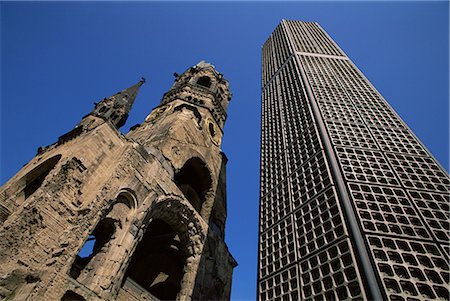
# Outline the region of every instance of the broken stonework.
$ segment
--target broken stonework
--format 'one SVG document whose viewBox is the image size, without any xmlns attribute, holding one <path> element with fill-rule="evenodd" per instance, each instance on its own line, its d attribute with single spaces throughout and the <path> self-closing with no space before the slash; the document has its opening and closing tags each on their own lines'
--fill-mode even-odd
<svg viewBox="0 0 450 301">
<path fill-rule="evenodd" d="M 164 96 L 159 106 L 147 117 L 146 121 L 124 136 L 117 130 L 125 121 L 132 104 L 143 81 L 99 102 L 91 113 L 84 117 L 75 129 L 64 135 L 54 144 L 40 149 L 39 154 L 0 189 L 0 300 L 227 300 L 230 296 L 232 270 L 236 263 L 224 243 L 226 212 L 225 174 L 226 158 L 220 149 L 227 106 L 231 96 L 227 81 L 209 64 L 202 62 L 178 76 L 172 87 Z"/>
</svg>

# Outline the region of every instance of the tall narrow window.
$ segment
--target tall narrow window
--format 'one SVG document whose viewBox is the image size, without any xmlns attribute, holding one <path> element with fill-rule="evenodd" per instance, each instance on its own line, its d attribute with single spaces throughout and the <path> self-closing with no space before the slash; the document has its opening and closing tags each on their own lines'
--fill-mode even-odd
<svg viewBox="0 0 450 301">
<path fill-rule="evenodd" d="M 140 287 L 140 289 L 146 290 L 160 300 L 174 300 L 181 288 L 181 282 L 183 275 L 183 269 L 185 262 L 185 255 L 181 248 L 181 243 L 178 235 L 171 226 L 161 220 L 155 220 L 150 223 L 144 236 L 135 251 L 125 275 L 125 283 L 131 281 L 135 283 L 134 287 Z"/>
<path fill-rule="evenodd" d="M 103 113 L 107 111 L 109 109 L 105 106 L 102 106 L 99 111 L 99 113 Z"/>
<path fill-rule="evenodd" d="M 210 173 L 203 161 L 198 158 L 190 158 L 175 176 L 175 182 L 186 198 L 199 213 L 201 212 L 202 206 L 206 198 L 206 192 L 210 189 L 211 185 L 211 180 Z"/>
<path fill-rule="evenodd" d="M 25 186 L 23 190 L 24 192 L 25 199 L 32 195 L 42 184 L 49 173 L 53 169 L 60 159 L 62 155 L 57 155 L 47 160 L 31 171 L 23 178 L 25 182 Z"/>
<path fill-rule="evenodd" d="M 203 86 L 207 88 L 210 88 L 211 86 L 211 79 L 207 76 L 203 76 L 201 77 L 197 80 L 197 84 Z"/>
<path fill-rule="evenodd" d="M 108 212 L 104 218 L 100 220 L 95 228 L 89 236 L 85 243 L 77 255 L 69 273 L 72 278 L 76 279 L 80 282 L 85 284 L 90 281 L 97 271 L 97 267 L 104 263 L 112 246 L 115 245 L 114 241 L 121 238 L 125 230 L 126 225 L 128 221 L 128 217 L 131 208 L 134 208 L 134 198 L 127 192 L 123 192 L 118 195 L 116 199 L 112 204 Z"/>
<path fill-rule="evenodd" d="M 98 223 L 96 227 L 92 233 L 88 238 L 80 251 L 76 257 L 75 262 L 74 262 L 70 271 L 70 276 L 75 279 L 77 279 L 82 271 L 95 256 L 105 248 L 106 244 L 112 237 L 115 231 L 114 219 L 105 218 Z"/>
</svg>

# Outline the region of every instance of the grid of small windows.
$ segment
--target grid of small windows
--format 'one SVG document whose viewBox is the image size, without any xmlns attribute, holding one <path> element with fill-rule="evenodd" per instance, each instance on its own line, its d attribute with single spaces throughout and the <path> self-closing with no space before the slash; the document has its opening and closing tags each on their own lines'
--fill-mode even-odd
<svg viewBox="0 0 450 301">
<path fill-rule="evenodd" d="M 349 183 L 348 185 L 364 230 L 364 231 L 378 234 L 402 236 L 408 238 L 432 240 L 430 233 L 428 232 L 419 215 L 403 189 L 391 187 L 376 186 L 372 185 L 356 183 Z"/>
<path fill-rule="evenodd" d="M 286 168 L 284 163 L 285 159 L 284 150 L 275 147 L 271 147 L 266 149 L 267 153 L 268 153 L 267 160 L 261 173 L 262 180 L 261 193 L 262 196 L 266 195 L 270 191 L 276 187 L 280 182 L 280 181 L 284 180 L 286 173 Z M 279 152 L 276 151 L 279 150 Z"/>
<path fill-rule="evenodd" d="M 325 54 L 332 55 L 341 56 L 345 55 L 342 52 L 327 35 L 320 27 L 317 23 L 309 22 L 305 22 L 305 24 L 308 29 L 310 34 L 314 40 L 317 44 L 321 52 Z"/>
<path fill-rule="evenodd" d="M 292 139 L 286 139 L 291 142 L 287 148 L 287 157 L 290 170 L 296 170 L 304 164 L 314 156 L 316 152 L 321 150 L 320 142 L 318 138 L 315 134 L 315 128 L 313 124 L 309 128 L 302 132 L 293 132 Z"/>
<path fill-rule="evenodd" d="M 338 77 L 340 82 L 346 93 L 360 113 L 364 120 L 369 126 L 386 127 L 396 127 L 403 128 L 404 126 L 396 114 L 394 114 L 387 104 L 376 91 L 358 71 L 352 63 L 346 60 L 330 59 L 325 59 L 332 68 L 332 72 Z"/>
<path fill-rule="evenodd" d="M 389 185 L 398 186 L 399 184 L 394 174 L 391 170 L 386 160 L 383 156 L 381 152 L 377 151 L 339 147 L 336 147 L 335 149 L 346 180 L 351 181 L 366 182 L 374 184 Z"/>
<path fill-rule="evenodd" d="M 279 301 L 299 301 L 298 280 L 298 269 L 296 265 L 291 267 L 264 280 L 259 283 L 259 289 L 260 293 L 259 297 L 259 301 L 270 301 L 274 300 Z"/>
<path fill-rule="evenodd" d="M 292 214 L 268 230 L 260 234 L 260 278 L 263 278 L 293 263 L 297 260 L 295 251 L 296 247 L 296 242 L 294 238 L 294 235 L 292 219 Z"/>
<path fill-rule="evenodd" d="M 305 56 L 300 58 L 311 86 L 314 94 L 319 99 L 318 103 L 322 113 L 327 111 L 327 109 L 345 108 L 345 112 L 351 112 L 350 117 L 352 121 L 357 121 L 360 123 L 348 123 L 340 122 L 328 119 L 325 120 L 326 126 L 333 144 L 351 147 L 365 148 L 378 150 L 378 148 L 369 131 L 363 123 L 356 110 L 352 105 L 337 79 L 334 77 L 332 69 L 324 58 Z M 339 117 L 343 115 L 342 112 Z"/>
<path fill-rule="evenodd" d="M 377 142 L 381 149 L 385 151 L 385 155 L 388 160 L 394 167 L 396 173 L 404 186 L 409 188 L 447 192 L 449 180 L 447 175 L 434 161 L 428 154 L 417 140 L 393 113 L 385 101 L 379 96 L 371 85 L 364 78 L 350 62 L 331 59 L 327 61 L 334 67 L 333 71 L 338 75 L 341 82 L 349 95 L 354 96 L 353 102 L 363 117 L 366 124 L 371 124 L 370 131 Z M 367 113 L 370 112 L 378 112 L 376 118 L 370 118 Z"/>
<path fill-rule="evenodd" d="M 306 98 L 305 92 L 299 78 L 295 76 L 296 68 L 294 60 L 290 60 L 280 71 L 280 88 L 282 92 L 279 96 L 278 100 L 281 106 L 282 118 L 286 136 L 286 143 L 289 173 L 295 170 L 312 158 L 322 149 L 318 136 L 317 130 L 308 104 Z"/>
<path fill-rule="evenodd" d="M 289 47 L 289 46 L 285 32 L 284 25 L 283 27 L 281 23 L 274 31 L 272 34 L 274 59 L 275 59 L 276 64 L 276 69 L 279 69 L 286 61 L 292 52 Z"/>
<path fill-rule="evenodd" d="M 366 299 L 355 288 L 348 289 L 350 284 L 341 285 L 341 279 L 334 270 L 319 271 L 323 264 L 314 262 L 324 249 L 333 249 L 329 245 L 347 239 L 340 211 L 317 130 L 297 67 L 301 65 L 311 88 L 327 130 L 350 194 L 351 200 L 370 251 L 381 277 L 380 284 L 389 300 L 410 301 L 439 298 L 448 300 L 448 270 L 443 269 L 443 262 L 450 256 L 449 199 L 450 182 L 447 175 L 436 163 L 383 98 L 350 61 L 323 56 L 303 55 L 297 53 L 293 58 L 284 62 L 283 68 L 277 70 L 277 93 L 270 96 L 278 101 L 280 106 L 278 119 L 281 120 L 286 145 L 280 149 L 287 152 L 287 184 L 290 188 L 291 206 L 294 213 L 287 213 L 293 220 L 296 233 L 298 258 L 305 266 L 300 266 L 302 300 Z M 328 36 L 314 23 L 285 21 L 285 28 L 289 33 L 296 51 L 340 56 L 325 47 Z M 278 48 L 278 62 L 288 48 L 278 36 L 278 43 L 272 42 L 272 47 Z M 271 218 L 276 221 L 283 217 L 284 211 L 271 208 L 274 212 Z M 403 270 L 401 260 L 406 263 Z M 279 198 L 272 196 L 276 203 Z M 310 266 L 311 261 L 316 268 Z"/>
<path fill-rule="evenodd" d="M 287 20 L 286 23 L 293 39 L 296 51 L 311 53 L 316 53 L 317 49 L 315 44 L 312 40 L 308 34 L 308 31 L 303 22 L 299 22 Z"/>
<path fill-rule="evenodd" d="M 385 235 L 433 241 L 431 234 L 433 231 L 435 239 L 439 234 L 441 242 L 448 241 L 448 217 L 435 209 L 435 214 L 424 208 L 419 208 L 419 211 L 425 211 L 429 218 L 425 225 L 414 204 L 401 186 L 409 188 L 427 190 L 444 193 L 448 193 L 450 183 L 447 176 L 426 152 L 387 104 L 349 62 L 341 60 L 318 58 L 302 57 L 301 60 L 322 114 L 345 177 L 352 190 L 352 196 L 362 227 L 367 234 L 375 233 L 381 238 Z M 352 112 L 358 121 L 345 124 L 330 120 L 325 101 L 328 105 L 339 101 L 341 106 L 353 107 L 346 112 Z M 390 186 L 388 187 L 368 185 L 369 183 Z M 448 253 L 449 248 L 442 244 L 443 249 Z M 400 285 L 402 291 L 407 290 Z M 384 154 L 376 150 L 383 150 Z M 329 66 L 334 66 L 331 71 Z"/>
<path fill-rule="evenodd" d="M 355 123 L 362 124 L 363 122 L 361 118 L 356 110 L 353 105 L 347 102 L 343 101 L 328 100 L 324 100 L 319 98 L 317 100 L 319 108 L 325 121 L 339 121 L 349 123 Z"/>
<path fill-rule="evenodd" d="M 387 106 L 383 106 L 379 104 L 375 104 L 365 103 L 359 100 L 355 105 L 366 123 L 366 124 L 370 125 L 384 127 L 404 127 L 400 121 L 396 116 Z"/>
<path fill-rule="evenodd" d="M 320 87 L 326 91 L 334 91 L 327 97 L 320 97 L 320 92 L 317 96 L 322 99 L 328 99 L 340 101 L 341 100 L 346 100 L 347 96 L 346 96 L 345 92 L 339 83 L 332 75 L 332 70 L 330 66 L 328 66 L 326 59 L 320 57 L 308 56 L 298 56 L 305 70 L 308 80 L 313 87 Z M 335 97 L 338 96 L 338 99 Z"/>
<path fill-rule="evenodd" d="M 374 140 L 371 136 L 367 128 L 363 125 L 355 124 L 351 124 L 339 122 L 327 121 L 326 124 L 329 134 L 331 140 L 334 145 L 339 145 L 349 147 L 365 148 L 374 149 L 378 149 L 378 148 Z"/>
<path fill-rule="evenodd" d="M 398 128 L 390 128 L 370 127 L 370 129 L 382 150 L 390 152 L 394 152 L 411 155 L 420 156 L 429 156 L 426 152 L 416 139 L 412 136 L 410 132 L 406 130 Z"/>
<path fill-rule="evenodd" d="M 284 28 L 281 23 L 274 31 L 266 42 L 263 46 L 262 51 L 262 60 L 263 64 L 262 71 L 262 88 L 266 85 L 274 75 L 282 66 L 290 56 L 292 52 L 288 43 Z"/>
<path fill-rule="evenodd" d="M 327 87 L 323 85 L 311 84 L 312 88 L 313 88 L 314 94 L 317 99 L 320 99 L 328 101 L 337 101 L 341 102 L 346 100 L 346 96 L 345 92 L 341 89 L 333 88 L 327 88 Z"/>
<path fill-rule="evenodd" d="M 345 89 L 346 93 L 350 96 L 355 107 L 369 126 L 369 130 L 380 148 L 384 152 L 384 156 L 393 168 L 394 173 L 404 187 L 419 190 L 414 192 L 413 203 L 425 221 L 429 233 L 433 233 L 434 238 L 442 243 L 443 249 L 448 250 L 449 228 L 448 217 L 441 208 L 449 208 L 449 186 L 450 182 L 447 173 L 441 169 L 409 130 L 395 114 L 389 106 L 351 62 L 332 59 L 328 59 L 329 64 L 333 67 L 333 71 Z M 433 210 L 428 210 L 431 205 Z M 441 200 L 436 203 L 436 199 Z"/>
<path fill-rule="evenodd" d="M 290 200 L 289 195 L 289 187 L 287 181 L 283 181 L 263 197 L 261 199 L 261 204 L 260 208 L 261 212 L 260 219 L 261 217 L 261 231 L 265 231 L 265 230 L 273 225 L 286 216 L 291 212 Z"/>
<path fill-rule="evenodd" d="M 348 233 L 343 222 L 343 217 L 341 209 L 335 197 L 336 193 L 333 187 L 331 187 L 315 198 L 304 203 L 298 210 L 294 212 L 294 220 L 298 244 L 297 243 L 299 257 L 304 258 L 330 244 L 334 242 Z"/>
<path fill-rule="evenodd" d="M 310 257 L 310 250 L 319 251 L 325 247 L 338 243 L 339 239 L 347 235 L 343 221 L 343 216 L 336 197 L 330 174 L 304 87 L 298 74 L 298 61 L 289 59 L 263 89 L 262 150 L 261 171 L 262 175 L 260 217 L 260 268 L 259 279 L 261 300 L 283 298 L 299 299 L 291 292 L 283 291 L 273 283 L 268 286 L 274 274 L 299 261 L 297 256 Z M 302 242 L 303 246 L 292 249 L 296 241 Z M 288 171 L 281 165 L 287 160 Z M 296 215 L 292 214 L 292 205 L 297 209 Z M 315 237 L 310 241 L 306 242 L 312 235 Z M 318 216 L 312 218 L 311 213 Z M 295 225 L 290 224 L 295 219 Z M 286 159 L 283 155 L 287 151 Z"/>
<path fill-rule="evenodd" d="M 278 85 L 279 80 L 275 78 L 264 90 L 262 94 L 263 102 L 262 129 L 261 164 L 261 196 L 263 196 L 276 186 L 279 182 L 283 181 L 287 173 L 286 166 L 286 161 L 283 141 L 282 124 L 279 117 L 281 113 L 280 111 L 279 104 L 274 101 L 274 99 L 279 93 Z"/>
<path fill-rule="evenodd" d="M 322 112 L 326 112 L 327 106 L 337 102 L 341 107 L 345 107 L 347 112 L 351 112 L 352 119 L 359 123 L 363 122 L 357 113 L 361 116 L 366 124 L 374 126 L 393 127 L 403 127 L 403 125 L 397 117 L 380 97 L 366 81 L 355 69 L 350 62 L 343 60 L 303 56 L 301 60 L 307 76 L 319 105 Z M 353 76 L 358 76 L 357 80 L 353 81 Z M 339 80 L 333 75 L 337 74 Z"/>
<path fill-rule="evenodd" d="M 449 223 L 450 219 L 450 195 L 442 193 L 419 191 L 413 191 L 411 190 L 407 192 L 417 207 L 419 212 L 426 222 L 437 240 L 446 245 L 447 245 L 450 240 L 450 227 Z"/>
<path fill-rule="evenodd" d="M 324 119 L 329 124 L 330 120 L 343 121 L 348 121 L 355 123 L 364 124 L 356 109 L 349 100 L 344 90 L 334 76 L 333 77 L 332 71 L 323 58 L 313 57 L 307 57 L 300 56 L 299 60 L 304 68 L 305 72 L 314 94 Z M 362 125 L 356 125 L 356 127 L 362 128 Z"/>
<path fill-rule="evenodd" d="M 264 87 L 269 80 L 271 76 L 275 73 L 276 69 L 276 67 L 274 63 L 273 56 L 272 37 L 270 36 L 266 42 L 264 44 L 262 48 L 262 87 Z"/>
<path fill-rule="evenodd" d="M 308 301 L 317 300 L 365 300 L 367 299 L 361 286 L 361 278 L 358 271 L 355 268 L 354 262 L 356 261 L 352 253 L 348 239 L 344 239 L 339 244 L 331 246 L 319 253 L 306 259 L 300 263 L 300 276 L 302 300 Z"/>
<path fill-rule="evenodd" d="M 290 145 L 295 139 L 296 133 L 301 133 L 308 130 L 314 122 L 299 78 L 294 76 L 296 70 L 295 61 L 291 60 L 280 71 L 280 88 L 282 92 L 278 100 L 281 106 L 284 124 L 283 125 L 286 130 L 287 139 L 287 145 Z"/>
<path fill-rule="evenodd" d="M 286 23 L 292 37 L 296 51 L 310 53 L 324 54 L 331 55 L 342 56 L 343 54 L 339 49 L 333 42 L 320 28 L 316 23 L 310 22 L 304 22 L 287 20 Z"/>
<path fill-rule="evenodd" d="M 372 134 L 382 149 L 386 151 L 412 155 L 407 157 L 416 161 L 427 161 L 430 165 L 435 165 L 434 161 L 430 158 L 416 158 L 412 156 L 425 156 L 429 157 L 420 144 L 408 130 L 404 126 L 387 104 L 376 92 L 372 87 L 350 62 L 342 60 L 332 59 L 304 57 L 302 60 L 308 75 L 313 75 L 308 77 L 315 93 L 321 85 L 324 89 L 330 82 L 334 82 L 330 91 L 337 91 L 340 84 L 345 88 L 345 92 L 351 97 L 353 94 L 352 102 L 357 110 L 363 118 L 364 122 L 372 126 L 364 131 L 368 133 Z M 433 182 L 448 185 L 448 178 L 439 167 L 432 167 L 434 174 L 441 178 L 439 181 L 432 177 L 423 181 L 429 180 Z M 338 94 L 336 98 L 340 99 L 344 103 L 349 102 L 348 98 Z M 427 186 L 418 184 L 418 187 L 413 187 L 410 182 L 407 186 L 419 189 L 426 189 Z M 406 174 L 399 173 L 399 177 L 403 179 L 407 178 Z M 389 153 L 388 157 L 392 158 L 397 155 Z M 412 175 L 413 180 L 417 180 L 418 176 Z M 434 186 L 428 183 L 429 190 Z M 337 74 L 339 80 L 336 79 L 333 74 Z M 433 185 L 439 189 L 440 186 L 437 184 Z M 321 93 L 319 90 L 318 95 L 320 100 Z M 358 125 L 352 124 L 353 129 Z M 328 128 L 330 130 L 329 122 L 327 122 Z M 329 66 L 333 67 L 332 71 Z"/>
<path fill-rule="evenodd" d="M 298 170 L 294 175 L 293 193 L 302 197 L 312 197 L 321 191 L 330 182 L 327 168 L 321 148 L 318 136 L 300 79 L 294 76 L 296 62 L 291 60 L 280 71 L 265 88 L 263 92 L 263 103 L 262 184 L 262 197 L 274 187 L 283 180 L 283 175 L 287 175 Z M 282 121 L 287 144 L 288 158 L 289 171 L 287 173 L 282 165 L 284 156 L 283 133 L 279 126 Z M 303 171 L 310 171 L 310 176 L 304 177 L 298 176 Z M 274 97 L 277 101 L 281 109 L 273 101 Z M 278 119 L 274 120 L 277 115 Z"/>
<path fill-rule="evenodd" d="M 444 250 L 447 257 L 448 259 L 450 256 L 450 247 L 448 243 L 448 242 L 444 244 L 441 244 L 442 249 Z"/>
<path fill-rule="evenodd" d="M 291 36 L 294 40 L 294 46 L 298 52 L 316 53 L 341 56 L 345 56 L 343 54 L 328 36 L 320 28 L 316 23 L 308 22 L 286 21 L 287 29 L 281 24 L 277 26 L 277 27 L 263 46 L 263 50 L 262 61 L 263 65 L 262 76 L 262 85 L 264 86 L 276 72 L 286 61 L 293 51 L 290 47 L 290 43 L 288 42 L 286 30 L 292 32 Z"/>
<path fill-rule="evenodd" d="M 378 94 L 362 75 L 360 74 L 356 68 L 350 61 L 346 60 L 328 59 L 327 61 L 330 65 L 335 73 L 339 75 L 340 82 L 347 91 L 348 89 L 349 96 L 356 101 L 363 101 L 378 102 L 382 100 Z"/>
<path fill-rule="evenodd" d="M 382 283 L 390 300 L 395 301 L 399 300 L 408 301 L 431 300 L 448 300 L 449 294 L 447 283 L 450 276 L 449 271 L 449 264 L 435 244 L 426 242 L 415 241 L 397 238 L 385 238 L 374 236 L 369 236 L 368 239 L 371 252 L 375 259 L 376 266 L 382 279 Z"/>
<path fill-rule="evenodd" d="M 450 193 L 450 182 L 448 177 L 434 161 L 434 160 L 428 157 L 422 157 L 405 155 L 394 153 L 386 153 L 387 158 L 392 165 L 401 180 L 403 185 L 408 188 L 428 190 L 439 192 L 443 192 Z"/>
<path fill-rule="evenodd" d="M 327 171 L 327 168 L 323 153 L 320 153 L 304 164 L 290 175 L 292 188 L 293 207 L 301 206 L 305 202 L 320 193 L 332 183 L 329 175 Z"/>
</svg>

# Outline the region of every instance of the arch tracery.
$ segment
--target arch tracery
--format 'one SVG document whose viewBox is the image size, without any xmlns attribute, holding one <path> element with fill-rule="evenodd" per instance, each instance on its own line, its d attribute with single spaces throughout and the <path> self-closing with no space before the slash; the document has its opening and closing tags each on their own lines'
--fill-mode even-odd
<svg viewBox="0 0 450 301">
<path fill-rule="evenodd" d="M 200 215 L 202 213 L 202 208 L 204 203 L 207 199 L 212 186 L 211 172 L 205 163 L 199 157 L 193 157 L 187 160 L 180 170 L 175 174 L 174 178 L 175 182 L 186 198 Z"/>
<path fill-rule="evenodd" d="M 201 256 L 205 237 L 204 236 L 206 224 L 202 223 L 197 213 L 178 198 L 171 196 L 157 199 L 154 201 L 147 214 L 142 221 L 142 230 L 141 238 L 135 249 L 125 274 L 124 284 L 131 281 L 136 284 L 156 297 L 163 300 L 171 300 L 176 299 L 177 294 L 183 294 L 183 290 L 189 289 L 191 280 L 188 274 L 195 270 L 195 266 L 198 262 Z"/>
</svg>

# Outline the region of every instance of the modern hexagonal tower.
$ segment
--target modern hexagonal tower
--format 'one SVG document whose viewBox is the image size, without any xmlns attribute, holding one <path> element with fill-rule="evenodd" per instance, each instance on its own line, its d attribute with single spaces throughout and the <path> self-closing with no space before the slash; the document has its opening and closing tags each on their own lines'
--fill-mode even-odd
<svg viewBox="0 0 450 301">
<path fill-rule="evenodd" d="M 385 100 L 336 44 L 317 23 L 283 20 L 264 44 L 262 52 L 262 112 L 261 188 L 258 295 L 259 300 L 375 300 L 410 301 L 417 300 L 447 300 L 449 296 L 449 179 L 448 175 Z"/>
</svg>

